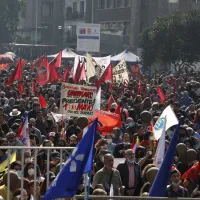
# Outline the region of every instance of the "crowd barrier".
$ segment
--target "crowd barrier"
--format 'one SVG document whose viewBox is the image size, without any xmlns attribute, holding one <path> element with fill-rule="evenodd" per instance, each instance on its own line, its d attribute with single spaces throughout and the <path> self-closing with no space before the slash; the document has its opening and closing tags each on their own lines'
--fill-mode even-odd
<svg viewBox="0 0 200 200">
<path fill-rule="evenodd" d="M 73 147 L 21 147 L 1 146 L 0 148 L 3 149 L 7 149 L 8 151 L 8 169 L 7 196 L 7 200 L 12 200 L 9 195 L 10 181 L 10 161 L 11 151 L 16 150 L 21 150 L 22 153 L 21 156 L 22 169 L 24 169 L 24 152 L 32 150 L 33 151 L 32 154 L 34 165 L 34 170 L 36 173 L 37 158 L 37 153 L 42 150 L 46 150 L 47 152 L 47 182 L 46 184 L 48 189 L 49 185 L 49 181 L 50 161 L 50 152 L 54 151 L 55 150 L 59 152 L 60 154 L 60 171 L 62 168 L 62 164 L 63 162 L 62 158 L 63 152 L 65 150 L 71 151 L 75 148 Z M 164 200 L 169 198 L 156 197 L 136 197 L 130 196 L 132 197 L 124 196 L 116 196 L 112 197 L 106 196 L 97 196 L 91 195 L 87 197 L 91 200 L 95 199 L 100 200 L 116 200 L 114 199 L 120 200 L 130 200 L 128 199 L 135 200 L 140 200 L 138 199 L 147 200 L 153 200 L 151 199 L 160 200 Z M 73 200 L 81 200 L 85 199 L 85 196 L 79 195 L 78 195 L 73 198 L 70 199 Z M 33 196 L 34 200 L 36 199 L 36 182 L 34 182 L 34 194 Z M 21 188 L 23 188 L 24 187 L 23 174 L 22 172 L 21 181 Z M 193 198 L 177 198 L 180 200 L 190 200 Z M 35 172 L 34 175 L 34 180 L 36 180 L 36 174 Z M 21 200 L 23 200 L 23 196 L 21 192 Z M 178 199 L 176 198 L 170 198 L 172 200 Z M 64 199 L 56 199 L 59 200 L 66 200 Z M 21 190 L 22 192 L 24 191 L 22 190 Z"/>
</svg>

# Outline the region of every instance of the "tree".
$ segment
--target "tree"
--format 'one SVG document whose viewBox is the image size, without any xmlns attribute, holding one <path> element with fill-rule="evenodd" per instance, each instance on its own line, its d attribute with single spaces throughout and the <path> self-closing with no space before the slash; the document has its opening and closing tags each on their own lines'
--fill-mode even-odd
<svg viewBox="0 0 200 200">
<path fill-rule="evenodd" d="M 25 0 L 0 0 L 0 27 L 1 31 L 0 36 L 0 43 L 6 43 L 13 42 L 17 33 L 19 18 L 19 12 L 26 7 L 25 6 Z"/>
<path fill-rule="evenodd" d="M 167 17 L 162 17 L 157 19 L 152 26 L 144 31 L 141 35 L 141 47 L 143 48 L 142 59 L 144 65 L 149 66 L 155 63 L 173 63 L 177 70 L 185 66 L 192 65 L 196 62 L 200 61 L 200 45 L 197 44 L 200 39 L 200 11 L 195 10 L 185 14 L 177 12 Z"/>
</svg>

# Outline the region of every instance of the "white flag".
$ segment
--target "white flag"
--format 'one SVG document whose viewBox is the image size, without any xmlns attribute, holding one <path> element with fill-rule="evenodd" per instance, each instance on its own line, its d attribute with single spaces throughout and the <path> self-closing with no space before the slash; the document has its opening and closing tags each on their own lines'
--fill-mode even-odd
<svg viewBox="0 0 200 200">
<path fill-rule="evenodd" d="M 110 196 L 112 196 L 113 198 L 114 194 L 113 184 L 111 184 L 110 189 L 109 197 Z"/>
<path fill-rule="evenodd" d="M 90 78 L 95 76 L 95 67 L 96 63 L 93 58 L 92 58 L 90 54 L 87 53 L 86 58 L 86 65 L 87 63 L 86 68 L 86 72 L 87 78 L 89 81 Z"/>
<path fill-rule="evenodd" d="M 154 136 L 157 141 L 161 136 L 165 120 L 165 115 L 166 117 L 166 131 L 171 127 L 178 124 L 178 120 L 175 114 L 170 105 L 163 111 L 163 112 L 157 121 L 153 128 Z"/>
<path fill-rule="evenodd" d="M 60 114 L 51 112 L 51 114 L 53 117 L 56 123 L 66 119 L 69 118 L 69 117 L 63 114 Z"/>
<path fill-rule="evenodd" d="M 100 110 L 101 94 L 101 87 L 100 87 L 97 93 L 94 106 L 95 110 Z"/>
<path fill-rule="evenodd" d="M 155 156 L 153 162 L 154 165 L 158 168 L 160 168 L 162 162 L 164 157 L 165 149 L 165 139 L 166 123 L 166 116 L 164 120 L 164 125 L 163 127 L 161 136 L 156 150 Z"/>
</svg>

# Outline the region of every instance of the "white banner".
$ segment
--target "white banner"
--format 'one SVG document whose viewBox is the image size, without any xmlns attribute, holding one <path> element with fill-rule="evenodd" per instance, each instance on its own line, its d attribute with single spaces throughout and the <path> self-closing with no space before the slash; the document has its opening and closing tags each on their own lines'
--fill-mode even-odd
<svg viewBox="0 0 200 200">
<path fill-rule="evenodd" d="M 92 87 L 80 85 L 64 83 L 62 85 L 61 95 L 60 106 L 60 113 L 68 116 L 81 117 L 79 116 L 93 117 L 94 113 L 94 108 L 96 93 L 96 87 Z"/>
<path fill-rule="evenodd" d="M 100 24 L 89 24 L 86 23 L 82 24 L 78 24 L 77 27 L 77 51 L 80 52 L 100 52 Z"/>
<path fill-rule="evenodd" d="M 126 64 L 125 59 L 122 59 L 113 69 L 113 81 L 116 82 L 120 82 L 129 81 L 129 78 Z"/>
</svg>

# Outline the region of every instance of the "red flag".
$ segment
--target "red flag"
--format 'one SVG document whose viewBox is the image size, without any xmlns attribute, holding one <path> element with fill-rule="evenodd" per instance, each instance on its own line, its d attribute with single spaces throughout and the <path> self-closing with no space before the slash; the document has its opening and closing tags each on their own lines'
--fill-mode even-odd
<svg viewBox="0 0 200 200">
<path fill-rule="evenodd" d="M 35 68 L 37 68 L 41 66 L 43 62 L 44 58 L 44 56 L 42 56 L 37 60 L 36 60 L 34 64 L 31 66 L 31 70 Z"/>
<path fill-rule="evenodd" d="M 20 94 L 22 94 L 24 92 L 23 83 L 24 82 L 20 81 L 18 83 L 18 89 Z"/>
<path fill-rule="evenodd" d="M 70 75 L 70 70 L 71 68 L 69 64 L 66 68 L 64 73 L 63 76 L 62 80 L 65 82 L 68 82 L 68 79 Z"/>
<path fill-rule="evenodd" d="M 112 103 L 116 102 L 115 101 L 112 95 L 111 95 L 107 101 L 108 107 L 108 111 L 110 111 Z"/>
<path fill-rule="evenodd" d="M 81 61 L 79 61 L 76 71 L 74 78 L 74 83 L 77 84 L 78 84 L 79 81 L 85 79 L 86 78 L 85 67 L 84 61 L 81 66 L 80 62 Z"/>
<path fill-rule="evenodd" d="M 60 76 L 54 64 L 49 64 L 49 80 L 47 80 L 51 83 L 54 83 L 58 81 L 60 78 Z"/>
<path fill-rule="evenodd" d="M 160 97 L 160 103 L 164 103 L 166 99 L 166 98 L 161 88 L 159 87 L 157 87 L 157 92 Z"/>
<path fill-rule="evenodd" d="M 7 69 L 9 66 L 8 62 L 7 64 L 0 64 L 0 71 Z"/>
<path fill-rule="evenodd" d="M 13 72 L 8 80 L 7 85 L 9 86 L 16 80 L 20 80 L 22 77 L 22 66 L 21 59 L 19 59 L 18 62 L 17 66 Z"/>
<path fill-rule="evenodd" d="M 198 175 L 200 172 L 200 162 L 198 162 L 196 163 L 182 175 L 181 178 L 183 180 L 187 179 L 190 180 L 194 182 L 197 180 L 198 176 Z"/>
<path fill-rule="evenodd" d="M 119 102 L 118 105 L 116 109 L 115 108 L 115 113 L 120 115 L 121 117 L 121 107 Z"/>
<path fill-rule="evenodd" d="M 131 72 L 132 76 L 136 79 L 140 79 L 138 80 L 142 79 L 142 75 L 140 70 L 140 66 L 137 64 L 135 64 L 132 66 L 131 66 L 130 70 L 131 68 Z"/>
<path fill-rule="evenodd" d="M 43 62 L 39 63 L 42 65 L 36 66 L 34 67 L 37 69 L 36 78 L 36 82 L 41 86 L 45 85 L 48 82 L 49 78 L 49 65 L 48 61 L 46 57 L 43 57 Z"/>
<path fill-rule="evenodd" d="M 43 96 L 42 95 L 41 93 L 39 96 L 39 101 L 41 109 L 42 108 L 46 108 L 48 105 Z"/>
<path fill-rule="evenodd" d="M 57 54 L 56 58 L 53 59 L 50 63 L 51 66 L 52 64 L 56 67 L 61 67 L 62 59 L 62 51 L 60 51 L 58 55 Z"/>
<path fill-rule="evenodd" d="M 138 86 L 137 89 L 138 94 L 141 94 L 142 92 L 142 88 L 143 90 L 141 82 L 139 79 L 139 84 L 136 86 Z"/>
<path fill-rule="evenodd" d="M 108 64 L 110 65 L 108 66 L 103 74 L 98 81 L 98 88 L 100 86 L 102 82 L 109 81 L 113 82 L 112 81 L 113 77 L 112 70 L 112 64 Z"/>
<path fill-rule="evenodd" d="M 36 81 L 34 79 L 32 82 L 32 92 L 35 93 L 36 93 Z"/>
<path fill-rule="evenodd" d="M 97 118 L 98 118 L 99 124 L 97 128 L 97 130 L 103 132 L 112 133 L 113 129 L 113 128 L 118 127 L 120 128 L 122 123 L 119 115 L 118 115 L 114 113 L 109 112 L 100 110 L 96 110 L 94 116 L 94 118 L 89 118 L 88 121 L 90 122 Z"/>
</svg>

